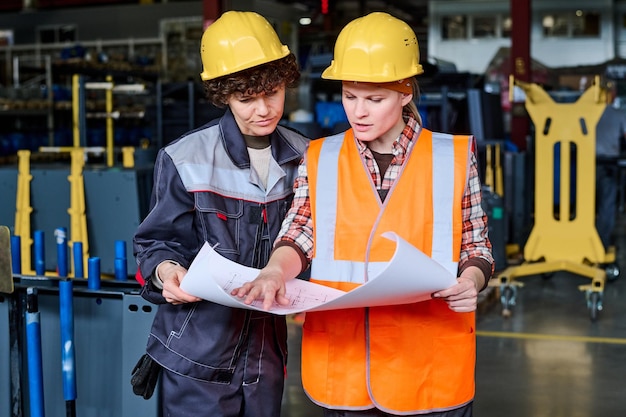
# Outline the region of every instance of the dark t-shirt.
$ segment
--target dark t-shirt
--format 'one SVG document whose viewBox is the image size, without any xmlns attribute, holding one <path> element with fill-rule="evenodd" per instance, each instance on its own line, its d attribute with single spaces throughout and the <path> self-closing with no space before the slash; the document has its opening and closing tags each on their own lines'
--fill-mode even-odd
<svg viewBox="0 0 626 417">
<path fill-rule="evenodd" d="M 386 154 L 371 151 L 374 158 L 379 168 L 380 173 L 382 178 L 383 177 L 391 163 L 393 159 L 394 155 L 390 153 Z M 389 190 L 378 190 L 379 195 L 381 199 L 381 201 L 385 201 L 388 191 Z"/>
</svg>

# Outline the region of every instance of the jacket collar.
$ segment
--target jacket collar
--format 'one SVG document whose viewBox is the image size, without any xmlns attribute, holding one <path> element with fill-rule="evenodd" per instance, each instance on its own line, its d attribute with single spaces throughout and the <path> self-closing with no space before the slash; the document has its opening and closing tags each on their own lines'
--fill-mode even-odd
<svg viewBox="0 0 626 417">
<path fill-rule="evenodd" d="M 239 168 L 244 169 L 250 167 L 250 160 L 245 141 L 242 134 L 230 109 L 229 107 L 219 121 L 219 126 L 221 133 L 221 140 L 227 154 L 233 163 Z M 278 128 L 270 135 L 270 143 L 273 158 L 280 164 L 288 162 L 292 160 L 299 160 L 301 155 L 288 141 Z"/>
</svg>

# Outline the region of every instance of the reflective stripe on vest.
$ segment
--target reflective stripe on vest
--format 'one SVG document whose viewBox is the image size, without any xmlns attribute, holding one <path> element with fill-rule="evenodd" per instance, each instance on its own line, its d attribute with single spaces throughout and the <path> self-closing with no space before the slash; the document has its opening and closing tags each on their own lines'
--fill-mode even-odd
<svg viewBox="0 0 626 417">
<path fill-rule="evenodd" d="M 393 255 L 395 244 L 379 235 L 390 229 L 428 255 L 433 256 L 456 274 L 456 264 L 459 260 L 462 234 L 462 216 L 461 205 L 467 182 L 471 139 L 467 137 L 444 135 L 422 130 L 409 151 L 405 162 L 385 201 L 381 202 L 370 175 L 359 154 L 351 129 L 344 134 L 311 142 L 306 156 L 313 223 L 314 251 L 311 281 L 346 290 L 362 284 L 378 265 L 384 265 Z M 417 414 L 458 408 L 472 400 L 474 391 L 475 338 L 474 313 L 453 313 L 442 299 L 410 304 L 314 312 L 308 312 L 303 328 L 302 351 L 302 382 L 308 396 L 320 406 L 337 409 L 360 410 L 376 407 L 392 414 Z"/>
<path fill-rule="evenodd" d="M 338 172 L 337 167 L 340 150 L 344 140 L 344 132 L 325 139 L 322 145 L 319 162 L 319 172 L 316 189 L 323 190 L 317 197 L 315 207 L 316 216 L 315 227 L 315 254 L 311 265 L 312 277 L 333 277 L 333 281 L 361 284 L 366 281 L 368 276 L 374 276 L 385 267 L 386 262 L 373 262 L 367 263 L 367 271 L 364 262 L 334 260 L 335 238 L 335 228 L 337 213 L 337 178 Z"/>
</svg>

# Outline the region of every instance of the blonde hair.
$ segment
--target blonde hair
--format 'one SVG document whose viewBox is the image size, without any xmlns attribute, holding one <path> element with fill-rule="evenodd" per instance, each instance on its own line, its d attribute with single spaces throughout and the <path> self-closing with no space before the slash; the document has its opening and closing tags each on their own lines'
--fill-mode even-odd
<svg viewBox="0 0 626 417">
<path fill-rule="evenodd" d="M 419 101 L 419 86 L 415 77 L 411 78 L 411 83 L 413 91 L 413 99 L 409 103 L 404 106 L 404 110 L 409 111 L 412 115 L 417 121 L 420 126 L 422 126 L 422 119 L 417 107 L 416 102 Z"/>
</svg>

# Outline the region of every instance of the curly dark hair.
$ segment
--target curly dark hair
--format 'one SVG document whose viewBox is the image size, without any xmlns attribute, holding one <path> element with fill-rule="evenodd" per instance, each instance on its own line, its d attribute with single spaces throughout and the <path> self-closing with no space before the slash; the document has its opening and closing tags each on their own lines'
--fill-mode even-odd
<svg viewBox="0 0 626 417">
<path fill-rule="evenodd" d="M 218 107 L 226 107 L 229 97 L 234 93 L 251 94 L 268 93 L 272 92 L 275 88 L 284 83 L 285 87 L 295 87 L 299 81 L 300 73 L 294 54 L 290 53 L 286 57 L 231 74 L 226 75 L 215 79 L 203 81 L 204 90 L 207 98 L 212 104 Z"/>
</svg>

